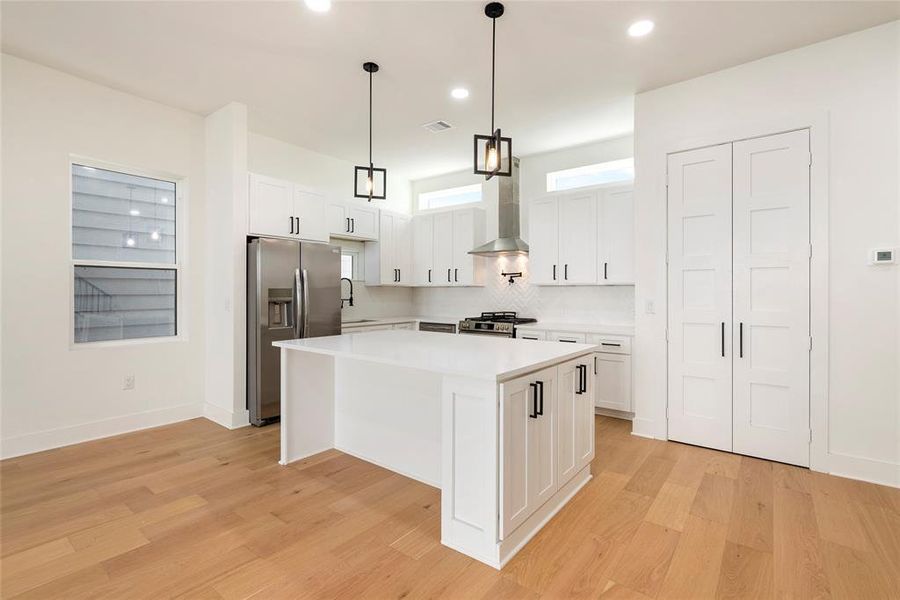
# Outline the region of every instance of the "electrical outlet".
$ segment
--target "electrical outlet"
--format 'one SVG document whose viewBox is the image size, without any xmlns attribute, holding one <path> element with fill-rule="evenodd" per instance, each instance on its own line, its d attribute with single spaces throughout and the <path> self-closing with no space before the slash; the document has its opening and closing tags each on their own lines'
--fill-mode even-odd
<svg viewBox="0 0 900 600">
<path fill-rule="evenodd" d="M 645 305 L 645 313 L 648 314 L 655 314 L 655 302 L 652 300 L 646 300 Z"/>
<path fill-rule="evenodd" d="M 135 379 L 134 375 L 126 375 L 123 381 L 123 385 L 122 390 L 133 390 L 135 386 Z"/>
</svg>

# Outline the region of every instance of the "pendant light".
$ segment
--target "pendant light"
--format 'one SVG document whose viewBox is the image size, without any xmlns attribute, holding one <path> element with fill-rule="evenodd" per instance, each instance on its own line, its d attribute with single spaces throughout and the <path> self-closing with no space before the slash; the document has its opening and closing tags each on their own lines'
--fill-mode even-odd
<svg viewBox="0 0 900 600">
<path fill-rule="evenodd" d="M 488 180 L 495 176 L 511 176 L 512 172 L 511 163 L 512 149 L 511 151 L 512 142 L 510 137 L 502 137 L 500 128 L 494 129 L 495 97 L 496 30 L 496 21 L 504 12 L 504 5 L 498 2 L 491 2 L 485 6 L 484 12 L 492 21 L 491 80 L 491 135 L 474 134 L 474 174 L 485 175 Z"/>
<path fill-rule="evenodd" d="M 386 199 L 386 168 L 375 168 L 372 161 L 372 75 L 379 70 L 379 65 L 373 62 L 365 62 L 362 69 L 369 74 L 369 161 L 368 166 L 355 166 L 354 177 L 354 196 L 358 198 L 365 198 L 370 202 L 374 199 Z"/>
</svg>

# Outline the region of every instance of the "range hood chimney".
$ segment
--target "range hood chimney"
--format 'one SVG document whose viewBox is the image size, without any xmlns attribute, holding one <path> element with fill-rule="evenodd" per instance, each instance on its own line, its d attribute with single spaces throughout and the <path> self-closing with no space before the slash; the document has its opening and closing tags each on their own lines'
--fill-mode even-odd
<svg viewBox="0 0 900 600">
<path fill-rule="evenodd" d="M 529 245 L 520 238 L 519 172 L 519 158 L 512 156 L 511 176 L 498 178 L 499 189 L 498 202 L 499 213 L 498 218 L 498 238 L 470 251 L 469 254 L 481 256 L 494 256 L 508 254 L 526 254 L 529 250 Z"/>
</svg>

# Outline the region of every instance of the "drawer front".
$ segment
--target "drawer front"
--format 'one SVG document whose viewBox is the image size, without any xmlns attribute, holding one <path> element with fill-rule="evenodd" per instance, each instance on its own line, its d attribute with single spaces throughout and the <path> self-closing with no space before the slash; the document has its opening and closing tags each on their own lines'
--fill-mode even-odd
<svg viewBox="0 0 900 600">
<path fill-rule="evenodd" d="M 542 331 L 530 330 L 523 330 L 516 328 L 516 339 L 535 340 L 547 340 L 546 332 Z"/>
<path fill-rule="evenodd" d="M 587 343 L 595 344 L 600 347 L 600 351 L 607 353 L 631 355 L 631 338 L 627 336 L 620 336 L 600 334 L 588 334 L 587 339 Z"/>
<path fill-rule="evenodd" d="M 570 343 L 586 343 L 586 334 L 582 333 L 560 332 L 548 332 L 547 336 L 547 340 Z"/>
</svg>

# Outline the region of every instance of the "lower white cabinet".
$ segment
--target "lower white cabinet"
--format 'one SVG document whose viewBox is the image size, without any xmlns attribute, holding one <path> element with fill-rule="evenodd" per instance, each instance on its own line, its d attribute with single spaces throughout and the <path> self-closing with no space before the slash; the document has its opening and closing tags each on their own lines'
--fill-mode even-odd
<svg viewBox="0 0 900 600">
<path fill-rule="evenodd" d="M 595 354 L 594 375 L 594 395 L 596 407 L 606 409 L 629 413 L 633 412 L 632 393 L 631 339 L 626 336 L 614 336 L 595 334 L 588 334 L 586 342 L 598 345 L 601 350 Z"/>
<path fill-rule="evenodd" d="M 502 482 L 501 539 L 509 535 L 594 458 L 593 384 L 590 380 L 591 354 L 502 384 L 501 412 L 504 446 L 502 450 Z"/>
</svg>

